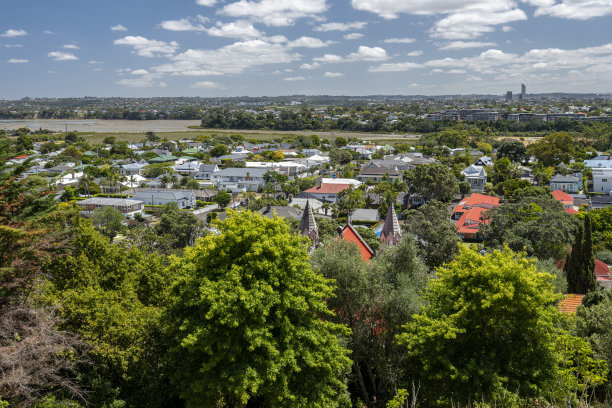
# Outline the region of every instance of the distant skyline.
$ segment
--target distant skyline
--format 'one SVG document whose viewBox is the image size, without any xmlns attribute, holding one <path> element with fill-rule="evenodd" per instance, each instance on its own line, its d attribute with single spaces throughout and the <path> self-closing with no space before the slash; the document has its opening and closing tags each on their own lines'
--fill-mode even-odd
<svg viewBox="0 0 612 408">
<path fill-rule="evenodd" d="M 23 0 L 3 4 L 0 19 L 0 98 L 107 96 L 136 97 L 171 96 L 269 96 L 299 94 L 356 95 L 390 94 L 417 95 L 520 93 L 521 82 L 527 86 L 527 93 L 612 93 L 612 0 L 342 0 L 179 0 L 172 2 L 157 0 L 108 0 L 104 2 Z"/>
</svg>

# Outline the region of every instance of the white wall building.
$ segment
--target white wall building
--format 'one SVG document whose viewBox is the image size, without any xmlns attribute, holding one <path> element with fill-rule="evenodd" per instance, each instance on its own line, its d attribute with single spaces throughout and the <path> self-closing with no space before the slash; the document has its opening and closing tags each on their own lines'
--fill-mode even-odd
<svg viewBox="0 0 612 408">
<path fill-rule="evenodd" d="M 612 191 L 612 168 L 592 168 L 593 180 L 593 192 L 597 193 L 601 193 L 610 194 Z"/>
</svg>

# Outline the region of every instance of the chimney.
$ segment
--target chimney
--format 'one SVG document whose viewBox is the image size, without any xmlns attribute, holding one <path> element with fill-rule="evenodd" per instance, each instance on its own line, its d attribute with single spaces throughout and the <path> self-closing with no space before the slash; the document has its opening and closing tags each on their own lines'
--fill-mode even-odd
<svg viewBox="0 0 612 408">
<path fill-rule="evenodd" d="M 246 174 L 246 181 L 250 181 L 251 180 L 250 175 L 250 174 L 248 171 Z"/>
<path fill-rule="evenodd" d="M 270 212 L 271 210 L 271 205 L 272 204 L 268 203 L 266 208 L 266 212 Z"/>
</svg>

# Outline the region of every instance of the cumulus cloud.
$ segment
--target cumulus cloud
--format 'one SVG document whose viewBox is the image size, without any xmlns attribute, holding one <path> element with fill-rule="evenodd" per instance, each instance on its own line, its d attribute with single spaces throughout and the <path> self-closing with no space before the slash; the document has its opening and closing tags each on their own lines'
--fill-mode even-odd
<svg viewBox="0 0 612 408">
<path fill-rule="evenodd" d="M 214 6 L 217 2 L 217 0 L 196 0 L 196 4 L 203 6 L 210 7 Z"/>
<path fill-rule="evenodd" d="M 147 57 L 170 56 L 174 54 L 180 45 L 176 41 L 168 42 L 148 39 L 142 36 L 127 36 L 125 37 L 114 41 L 114 45 L 124 45 L 133 47 L 135 53 L 140 56 Z"/>
<path fill-rule="evenodd" d="M 132 70 L 131 73 L 133 75 L 147 75 L 150 73 L 147 70 L 143 69 Z"/>
<path fill-rule="evenodd" d="M 53 35 L 56 34 L 52 31 L 48 30 L 44 30 L 43 33 L 43 34 L 48 35 Z"/>
<path fill-rule="evenodd" d="M 344 60 L 341 56 L 333 54 L 325 54 L 325 55 L 321 57 L 317 57 L 313 58 L 313 61 L 320 63 L 334 63 L 341 62 Z"/>
<path fill-rule="evenodd" d="M 416 39 L 412 38 L 391 38 L 383 40 L 383 43 L 396 43 L 407 44 L 412 43 L 416 41 Z"/>
<path fill-rule="evenodd" d="M 188 18 L 183 18 L 178 20 L 167 20 L 160 23 L 161 28 L 171 31 L 203 31 L 206 29 L 200 25 L 194 25 Z"/>
<path fill-rule="evenodd" d="M 385 19 L 393 19 L 398 18 L 400 14 L 444 16 L 443 18 L 435 22 L 430 34 L 435 38 L 452 39 L 472 39 L 493 31 L 495 26 L 521 20 L 528 19 L 524 11 L 518 8 L 513 0 L 417 0 L 411 1 L 381 0 L 351 0 L 351 4 L 355 9 L 367 11 L 374 13 Z M 555 1 L 553 0 L 526 0 L 530 1 Z M 589 1 L 587 0 L 570 0 L 574 1 Z M 592 0 L 596 1 L 606 1 L 604 0 Z"/>
<path fill-rule="evenodd" d="M 304 63 L 300 65 L 300 69 L 305 69 L 309 70 L 319 68 L 321 64 L 318 62 L 314 62 L 312 63 Z"/>
<path fill-rule="evenodd" d="M 363 29 L 367 24 L 367 22 L 351 22 L 347 23 L 337 22 L 328 23 L 322 24 L 314 29 L 314 31 L 321 31 L 325 32 L 330 31 L 346 31 Z"/>
<path fill-rule="evenodd" d="M 5 33 L 0 35 L 0 37 L 11 38 L 22 36 L 24 36 L 28 34 L 25 30 L 21 29 L 8 29 Z"/>
<path fill-rule="evenodd" d="M 128 78 L 120 80 L 115 83 L 126 86 L 131 87 L 150 87 L 155 86 L 156 82 L 154 78 L 147 76 L 143 76 L 139 78 Z"/>
<path fill-rule="evenodd" d="M 316 38 L 305 36 L 303 36 L 295 40 L 288 42 L 287 46 L 291 48 L 319 48 L 326 47 L 331 44 L 333 44 L 333 41 L 328 41 L 324 42 L 321 40 Z"/>
<path fill-rule="evenodd" d="M 417 68 L 422 68 L 423 65 L 411 62 L 403 62 L 401 63 L 387 63 L 379 65 L 374 67 L 371 67 L 367 70 L 370 72 L 401 72 L 406 71 Z"/>
<path fill-rule="evenodd" d="M 360 33 L 350 33 L 345 35 L 342 37 L 346 40 L 353 40 L 360 39 L 364 37 L 364 34 Z"/>
<path fill-rule="evenodd" d="M 293 77 L 288 77 L 282 78 L 286 81 L 300 81 L 307 80 L 307 78 L 303 76 L 297 76 Z"/>
<path fill-rule="evenodd" d="M 200 81 L 195 83 L 190 87 L 194 88 L 205 89 L 223 89 L 223 87 L 220 83 L 216 82 L 208 81 Z"/>
<path fill-rule="evenodd" d="M 71 53 L 67 53 L 59 51 L 53 51 L 55 52 L 50 52 L 46 55 L 50 58 L 56 61 L 65 61 L 78 60 L 78 57 Z"/>
<path fill-rule="evenodd" d="M 12 64 L 16 64 L 29 63 L 29 60 L 25 59 L 18 59 L 12 58 L 7 61 L 7 62 Z"/>
<path fill-rule="evenodd" d="M 239 38 L 243 39 L 260 37 L 264 34 L 256 29 L 251 22 L 243 20 L 236 21 L 224 24 L 220 22 L 217 22 L 216 26 L 206 30 L 209 35 L 228 38 Z"/>
<path fill-rule="evenodd" d="M 342 77 L 346 75 L 344 73 L 334 72 L 325 72 L 323 75 L 324 78 L 333 78 Z"/>
<path fill-rule="evenodd" d="M 96 65 L 104 64 L 104 62 L 94 60 L 91 60 L 90 59 L 89 64 Z"/>
<path fill-rule="evenodd" d="M 411 57 L 415 57 L 419 56 L 423 54 L 423 51 L 419 50 L 414 50 L 416 51 L 412 51 L 408 53 L 407 52 L 407 56 Z"/>
<path fill-rule="evenodd" d="M 120 24 L 117 25 L 113 26 L 110 27 L 110 30 L 115 31 L 120 31 L 124 32 L 129 30 L 124 26 Z"/>
<path fill-rule="evenodd" d="M 325 0 L 261 0 L 257 1 L 242 0 L 225 5 L 218 13 L 233 17 L 242 18 L 246 18 L 263 23 L 269 26 L 289 26 L 294 24 L 297 19 L 307 18 L 321 20 L 323 14 L 328 8 Z"/>
<path fill-rule="evenodd" d="M 535 16 L 549 15 L 555 17 L 567 19 L 587 20 L 592 18 L 601 17 L 612 14 L 612 2 L 609 0 L 563 0 L 559 2 L 555 0 L 523 0 L 523 1 L 536 7 Z"/>
<path fill-rule="evenodd" d="M 482 48 L 487 47 L 496 46 L 496 43 L 492 42 L 465 41 L 455 41 L 440 46 L 439 49 L 442 50 L 457 50 L 471 48 Z"/>
<path fill-rule="evenodd" d="M 64 47 L 62 48 L 70 49 L 72 49 L 76 50 L 80 49 L 80 47 L 74 44 L 66 44 L 62 46 Z"/>
<path fill-rule="evenodd" d="M 380 47 L 359 46 L 358 51 L 347 56 L 347 60 L 352 61 L 380 61 L 388 59 L 387 51 Z"/>
<path fill-rule="evenodd" d="M 191 49 L 170 58 L 170 62 L 152 68 L 156 72 L 174 75 L 193 76 L 200 76 L 234 74 L 239 74 L 250 68 L 269 64 L 288 63 L 299 59 L 299 54 L 292 54 L 283 44 L 266 39 L 255 39 L 236 42 L 218 49 Z"/>
<path fill-rule="evenodd" d="M 0 46 L 4 46 L 6 48 L 23 48 L 23 45 L 21 44 L 7 44 L 1 45 L 0 43 Z"/>
</svg>

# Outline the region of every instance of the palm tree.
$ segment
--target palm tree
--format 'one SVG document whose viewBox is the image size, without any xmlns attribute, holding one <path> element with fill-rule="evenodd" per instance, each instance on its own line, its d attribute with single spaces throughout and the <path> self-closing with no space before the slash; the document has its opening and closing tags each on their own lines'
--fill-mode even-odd
<svg viewBox="0 0 612 408">
<path fill-rule="evenodd" d="M 331 207 L 331 203 L 327 202 L 324 202 L 322 205 L 322 207 L 325 213 L 325 217 L 326 216 L 328 215 L 328 211 Z"/>
<path fill-rule="evenodd" d="M 167 188 L 167 186 L 171 181 L 172 180 L 170 176 L 166 173 L 165 173 L 161 176 L 160 180 L 163 185 L 164 188 Z"/>
</svg>

